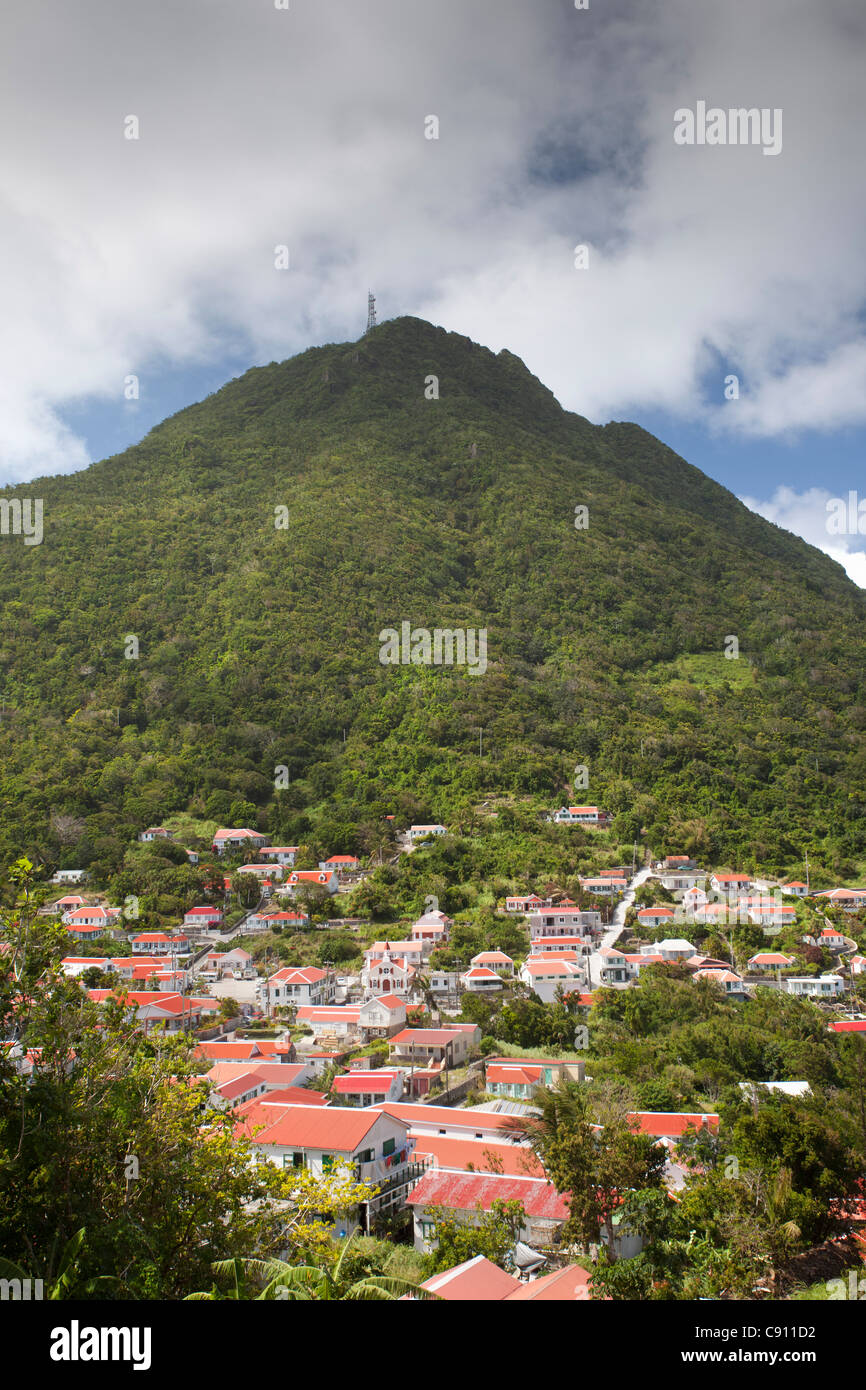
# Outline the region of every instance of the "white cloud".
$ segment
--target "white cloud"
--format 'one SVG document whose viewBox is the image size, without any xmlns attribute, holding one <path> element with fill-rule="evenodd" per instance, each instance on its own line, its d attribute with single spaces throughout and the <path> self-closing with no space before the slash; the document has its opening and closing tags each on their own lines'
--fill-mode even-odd
<svg viewBox="0 0 866 1390">
<path fill-rule="evenodd" d="M 866 298 L 863 184 L 859 174 L 866 20 L 858 0 L 761 0 L 758 21 L 754 0 L 696 7 L 693 0 L 582 11 L 515 0 L 439 0 L 434 7 L 397 0 L 294 0 L 289 12 L 223 0 L 144 5 L 137 0 L 82 0 L 77 6 L 20 7 L 0 56 L 0 260 L 5 278 L 0 336 L 0 468 L 10 479 L 80 467 L 83 446 L 59 421 L 64 406 L 94 394 L 122 402 L 123 378 L 136 371 L 146 391 L 147 364 L 218 362 L 240 343 L 259 362 L 361 332 L 368 283 L 379 291 L 382 316 L 416 312 L 497 348 L 517 351 L 567 406 L 598 420 L 657 407 L 756 436 L 866 421 L 866 340 L 858 314 Z M 783 108 L 784 148 L 775 159 L 754 148 L 684 148 L 673 145 L 673 111 L 697 102 Z M 704 400 L 703 376 L 721 357 L 741 376 L 738 410 L 721 408 L 722 380 Z M 584 240 L 592 247 L 589 271 L 574 270 L 571 250 Z M 293 270 L 273 269 L 273 247 L 289 244 Z M 132 113 L 141 120 L 140 140 L 123 140 L 123 120 Z M 423 139 L 427 114 L 440 118 L 440 140 Z"/>
<path fill-rule="evenodd" d="M 852 580 L 860 587 L 866 589 L 866 538 L 859 534 L 833 534 L 827 526 L 835 509 L 827 507 L 833 496 L 825 489 L 816 486 L 799 493 L 787 486 L 780 486 L 769 500 L 760 500 L 750 497 L 740 497 L 741 501 L 752 510 L 770 521 L 799 536 L 827 554 L 844 568 Z M 850 509 L 852 527 L 857 524 L 856 507 Z"/>
</svg>

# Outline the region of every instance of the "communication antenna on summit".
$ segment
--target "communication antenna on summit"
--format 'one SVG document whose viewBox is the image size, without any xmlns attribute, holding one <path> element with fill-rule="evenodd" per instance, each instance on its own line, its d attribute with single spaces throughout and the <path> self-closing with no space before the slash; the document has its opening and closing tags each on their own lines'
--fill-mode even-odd
<svg viewBox="0 0 866 1390">
<path fill-rule="evenodd" d="M 368 308 L 367 333 L 376 326 L 376 303 L 375 296 L 372 291 L 368 291 Z"/>
</svg>

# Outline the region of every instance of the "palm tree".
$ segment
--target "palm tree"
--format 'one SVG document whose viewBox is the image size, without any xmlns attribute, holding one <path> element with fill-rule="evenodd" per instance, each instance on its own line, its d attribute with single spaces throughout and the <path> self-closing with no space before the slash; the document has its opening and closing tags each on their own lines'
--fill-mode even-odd
<svg viewBox="0 0 866 1390">
<path fill-rule="evenodd" d="M 55 1301 L 73 1296 L 70 1292 L 80 1274 L 78 1267 L 78 1259 L 86 1238 L 86 1228 L 80 1228 L 63 1247 L 56 1275 L 48 1277 L 47 1287 L 42 1295 L 46 1300 Z M 22 1267 L 0 1256 L 0 1277 L 28 1281 L 30 1277 Z M 115 1276 L 103 1275 L 88 1279 L 83 1286 L 83 1293 L 89 1297 L 101 1286 L 119 1286 L 120 1281 Z"/>
<path fill-rule="evenodd" d="M 311 1265 L 293 1266 L 282 1260 L 233 1259 L 214 1263 L 213 1268 L 217 1277 L 232 1276 L 234 1288 L 224 1295 L 214 1289 L 189 1295 L 186 1301 L 252 1297 L 247 1280 L 251 1276 L 264 1285 L 255 1297 L 257 1301 L 289 1300 L 294 1301 L 396 1301 L 407 1293 L 418 1300 L 438 1297 L 409 1280 L 391 1276 L 366 1274 L 358 1280 L 343 1268 L 346 1258 L 358 1233 L 356 1229 L 345 1243 L 334 1267 Z"/>
</svg>

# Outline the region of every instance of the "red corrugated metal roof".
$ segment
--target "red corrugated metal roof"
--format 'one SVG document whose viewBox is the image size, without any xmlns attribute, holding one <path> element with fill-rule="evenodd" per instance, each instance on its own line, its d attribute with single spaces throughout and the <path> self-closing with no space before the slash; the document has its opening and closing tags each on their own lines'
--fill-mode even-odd
<svg viewBox="0 0 866 1390">
<path fill-rule="evenodd" d="M 470 1173 L 457 1173 L 440 1169 L 429 1169 L 408 1196 L 408 1204 L 414 1207 L 444 1206 L 450 1210 L 473 1210 L 478 1207 L 488 1210 L 494 1200 L 516 1200 L 521 1202 L 528 1216 L 558 1221 L 566 1221 L 568 1214 L 566 1204 L 553 1185 L 540 1179 Z"/>
</svg>

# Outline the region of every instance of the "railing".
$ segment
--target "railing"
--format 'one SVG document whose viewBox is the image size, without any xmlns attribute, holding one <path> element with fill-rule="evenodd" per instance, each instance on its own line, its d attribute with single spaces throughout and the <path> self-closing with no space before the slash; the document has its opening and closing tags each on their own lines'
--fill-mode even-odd
<svg viewBox="0 0 866 1390">
<path fill-rule="evenodd" d="M 381 1205 L 395 1189 L 406 1186 L 414 1182 L 423 1175 L 428 1165 L 417 1161 L 411 1161 L 401 1166 L 387 1181 L 368 1180 L 378 1189 L 376 1195 L 371 1201 L 371 1205 L 374 1209 Z M 374 1165 L 361 1165 L 362 1168 Z"/>
</svg>

